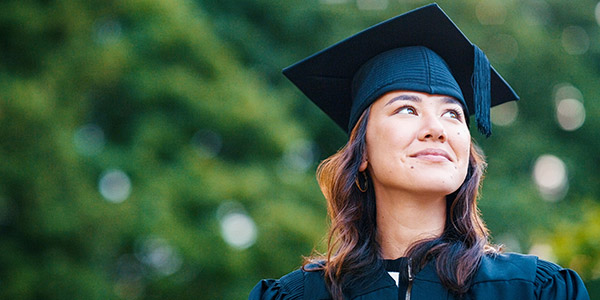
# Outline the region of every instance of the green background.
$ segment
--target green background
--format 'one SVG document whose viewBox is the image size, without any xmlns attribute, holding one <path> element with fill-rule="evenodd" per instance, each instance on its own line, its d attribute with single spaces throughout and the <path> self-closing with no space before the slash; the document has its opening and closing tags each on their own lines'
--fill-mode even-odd
<svg viewBox="0 0 600 300">
<path fill-rule="evenodd" d="M 322 251 L 327 224 L 325 206 L 314 176 L 317 163 L 345 144 L 345 134 L 279 74 L 282 68 L 364 28 L 428 2 L 413 0 L 149 0 L 91 1 L 16 0 L 0 2 L 0 280 L 0 299 L 244 299 L 259 279 L 280 276 L 297 268 L 314 249 Z M 488 157 L 489 166 L 479 205 L 496 243 L 504 243 L 509 251 L 535 253 L 578 271 L 587 284 L 593 299 L 600 299 L 600 73 L 600 7 L 596 0 L 443 1 L 438 2 L 470 39 L 486 51 L 492 63 L 521 96 L 516 116 L 514 105 L 492 110 L 500 118 L 489 140 L 473 133 Z M 557 108 L 563 99 L 573 99 L 561 113 L 578 117 L 585 109 L 585 123 L 565 131 L 558 121 Z M 533 176 L 542 155 L 551 155 L 556 169 L 538 169 L 540 176 L 555 188 L 541 193 Z"/>
</svg>

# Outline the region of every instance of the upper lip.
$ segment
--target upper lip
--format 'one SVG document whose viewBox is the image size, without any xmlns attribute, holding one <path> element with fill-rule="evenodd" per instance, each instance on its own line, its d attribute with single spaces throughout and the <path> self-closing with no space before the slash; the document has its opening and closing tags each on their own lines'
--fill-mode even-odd
<svg viewBox="0 0 600 300">
<path fill-rule="evenodd" d="M 428 148 L 417 152 L 410 155 L 410 157 L 415 157 L 429 155 L 435 155 L 444 157 L 450 161 L 454 161 L 453 160 L 447 152 L 441 149 L 435 148 Z"/>
</svg>

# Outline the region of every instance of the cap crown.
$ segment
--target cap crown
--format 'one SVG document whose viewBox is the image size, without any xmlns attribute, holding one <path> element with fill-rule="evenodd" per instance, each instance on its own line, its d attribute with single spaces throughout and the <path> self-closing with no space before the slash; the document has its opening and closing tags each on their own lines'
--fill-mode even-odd
<svg viewBox="0 0 600 300">
<path fill-rule="evenodd" d="M 406 90 L 422 92 L 430 94 L 439 94 L 451 96 L 460 101 L 466 110 L 467 106 L 459 86 L 444 60 L 432 50 L 422 46 L 413 46 L 393 49 L 380 54 L 365 63 L 354 76 L 352 86 L 352 105 L 350 115 L 348 131 L 350 131 L 364 110 L 373 102 L 386 93 L 397 90 Z"/>
</svg>

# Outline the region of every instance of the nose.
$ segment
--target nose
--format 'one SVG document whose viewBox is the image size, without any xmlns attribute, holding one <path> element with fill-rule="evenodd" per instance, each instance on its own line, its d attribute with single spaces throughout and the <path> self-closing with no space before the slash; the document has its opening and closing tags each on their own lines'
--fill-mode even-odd
<svg viewBox="0 0 600 300">
<path fill-rule="evenodd" d="M 443 125 L 438 118 L 430 116 L 426 116 L 422 118 L 423 125 L 418 135 L 418 140 L 423 141 L 429 140 L 434 141 L 445 142 L 447 139 L 447 134 Z"/>
</svg>

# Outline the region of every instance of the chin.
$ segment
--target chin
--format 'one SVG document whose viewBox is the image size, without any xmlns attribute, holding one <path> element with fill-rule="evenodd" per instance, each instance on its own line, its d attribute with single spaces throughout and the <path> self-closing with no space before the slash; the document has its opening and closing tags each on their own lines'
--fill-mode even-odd
<svg viewBox="0 0 600 300">
<path fill-rule="evenodd" d="M 432 194 L 442 196 L 447 196 L 453 193 L 458 190 L 461 186 L 456 186 L 452 187 L 446 186 L 433 187 L 429 186 L 430 187 L 423 187 L 422 189 L 418 189 L 419 192 L 426 194 Z"/>
<path fill-rule="evenodd" d="M 443 195 L 448 195 L 453 193 L 458 190 L 464 181 L 466 176 L 463 176 L 456 174 L 453 175 L 445 174 L 444 175 L 434 176 L 427 176 L 419 180 L 415 180 L 414 183 L 415 188 L 424 192 L 425 193 L 433 193 Z"/>
</svg>

